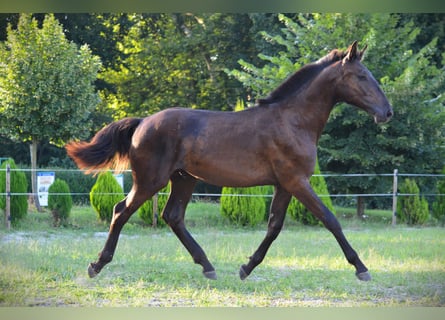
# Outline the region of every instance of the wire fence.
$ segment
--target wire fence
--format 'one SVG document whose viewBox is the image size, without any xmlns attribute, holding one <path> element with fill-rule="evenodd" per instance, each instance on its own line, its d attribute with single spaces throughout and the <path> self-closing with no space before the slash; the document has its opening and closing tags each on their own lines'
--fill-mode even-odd
<svg viewBox="0 0 445 320">
<path fill-rule="evenodd" d="M 393 173 L 369 174 L 316 174 L 312 176 L 318 177 L 339 179 L 348 178 L 346 179 L 384 177 L 391 178 L 392 187 L 386 187 L 387 192 L 373 193 L 343 193 L 317 194 L 321 198 L 325 197 L 338 198 L 352 198 L 365 197 L 392 198 L 392 224 L 396 225 L 397 205 L 397 197 L 415 196 L 428 197 L 443 197 L 445 195 L 437 191 L 433 192 L 425 192 L 418 194 L 398 193 L 398 178 L 424 178 L 445 179 L 445 174 L 399 173 L 396 168 Z M 68 172 L 81 174 L 86 172 L 76 169 L 40 169 L 34 170 L 37 177 L 39 173 L 46 177 L 45 185 L 41 187 L 37 184 L 37 193 L 28 192 L 20 193 L 11 190 L 11 172 L 17 171 L 28 173 L 32 173 L 33 169 L 11 169 L 8 163 L 5 169 L 0 169 L 0 173 L 5 174 L 6 187 L 4 192 L 0 192 L 0 197 L 6 196 L 5 219 L 8 230 L 10 227 L 10 208 L 11 198 L 15 196 L 23 196 L 32 197 L 41 204 L 41 199 L 47 200 L 49 187 L 54 180 L 57 172 L 62 172 L 66 173 Z M 224 195 L 221 193 L 198 193 L 192 193 L 192 197 L 204 198 L 219 198 Z M 271 198 L 273 194 L 226 194 L 225 192 L 224 196 L 241 197 L 267 197 Z M 53 195 L 60 196 L 68 194 L 72 196 L 89 196 L 90 192 L 50 193 Z M 157 211 L 157 195 L 165 195 L 166 193 L 159 192 L 155 197 L 153 212 L 155 214 L 155 206 Z M 116 177 L 124 192 L 124 185 L 123 176 L 117 177 Z M 101 193 L 101 195 L 114 195 L 123 193 Z M 429 186 L 428 190 L 437 190 L 433 187 Z M 97 174 L 103 171 L 96 171 L 91 173 Z M 132 172 L 127 169 L 127 173 Z"/>
<path fill-rule="evenodd" d="M 385 193 L 342 193 L 318 194 L 319 197 L 343 198 L 350 197 L 393 197 L 394 195 L 401 196 L 413 196 L 418 195 L 428 197 L 445 196 L 445 194 L 436 192 L 424 192 L 419 194 L 401 193 L 394 189 L 394 180 L 398 178 L 434 178 L 445 179 L 445 174 L 434 174 L 412 173 L 398 173 L 396 169 L 393 173 L 376 173 L 354 174 L 337 174 L 333 173 L 325 174 L 314 174 L 313 177 L 334 178 L 357 178 L 392 177 L 392 189 Z M 10 168 L 9 173 L 14 171 L 31 173 L 33 171 L 41 173 L 42 172 L 73 172 L 81 174 L 85 173 L 84 171 L 77 169 L 20 169 L 14 169 Z M 243 197 L 273 197 L 273 194 L 224 194 L 224 196 Z M 10 195 L 11 196 L 34 196 L 40 194 L 40 192 L 35 193 L 29 192 L 22 193 L 14 192 L 0 192 L 0 196 Z M 222 193 L 201 193 L 197 192 L 192 194 L 193 197 L 201 197 L 218 198 L 222 196 Z M 69 194 L 72 196 L 88 196 L 91 192 L 72 192 L 68 193 L 51 193 L 54 195 L 64 195 Z M 90 171 L 94 175 L 103 172 L 103 170 Z M 114 195 L 119 193 L 99 193 L 103 195 Z M 6 172 L 9 169 L 0 169 L 0 171 Z M 131 173 L 131 170 L 124 170 L 123 172 Z M 168 193 L 159 192 L 158 194 L 163 195 Z M 123 193 L 127 195 L 128 191 Z"/>
</svg>

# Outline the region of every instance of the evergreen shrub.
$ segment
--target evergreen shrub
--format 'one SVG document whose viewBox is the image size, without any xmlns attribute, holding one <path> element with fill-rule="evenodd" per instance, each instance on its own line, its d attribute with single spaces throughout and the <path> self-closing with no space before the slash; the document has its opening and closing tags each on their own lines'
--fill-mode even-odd
<svg viewBox="0 0 445 320">
<path fill-rule="evenodd" d="M 60 179 L 56 179 L 51 185 L 48 190 L 48 207 L 51 211 L 54 221 L 54 226 L 58 227 L 58 226 L 66 224 L 68 218 L 72 207 L 72 198 L 70 193 L 70 189 L 68 185 L 64 180 Z"/>
<path fill-rule="evenodd" d="M 405 179 L 403 183 L 401 184 L 399 189 L 399 193 L 404 194 L 410 194 L 406 196 L 399 196 L 397 200 L 397 212 L 401 222 L 410 225 L 415 225 L 422 224 L 426 222 L 429 216 L 429 209 L 427 200 L 419 195 L 420 192 L 416 182 L 411 179 Z"/>
<path fill-rule="evenodd" d="M 264 187 L 256 187 L 240 188 L 224 187 L 222 190 L 222 195 L 220 199 L 220 206 L 221 214 L 235 224 L 242 226 L 253 226 L 265 220 L 266 212 L 266 202 L 264 197 L 260 197 L 255 195 L 264 195 L 265 191 Z M 241 196 L 232 196 L 235 194 L 239 195 Z"/>
<path fill-rule="evenodd" d="M 170 191 L 170 182 L 168 185 L 159 191 L 158 196 L 158 209 L 157 226 L 159 227 L 166 226 L 165 221 L 161 218 L 161 214 L 167 202 Z M 153 198 L 145 201 L 143 205 L 139 208 L 138 215 L 146 225 L 151 226 L 153 225 Z"/>
<path fill-rule="evenodd" d="M 124 194 L 121 187 L 111 172 L 107 171 L 99 174 L 95 184 L 93 186 L 90 193 L 90 202 L 92 206 L 98 215 L 99 219 L 102 221 L 110 222 L 112 218 L 113 214 L 113 209 L 116 204 L 124 198 Z"/>
<path fill-rule="evenodd" d="M 10 206 L 11 224 L 16 225 L 18 221 L 25 217 L 27 213 L 28 209 L 28 200 L 27 198 L 28 184 L 25 173 L 21 171 L 15 170 L 18 169 L 13 159 L 8 159 L 2 163 L 0 173 L 0 209 L 1 207 L 4 211 L 6 207 L 6 165 L 9 164 L 11 169 L 10 174 L 10 190 L 11 194 L 18 193 L 21 195 L 11 195 L 10 202 Z"/>
</svg>

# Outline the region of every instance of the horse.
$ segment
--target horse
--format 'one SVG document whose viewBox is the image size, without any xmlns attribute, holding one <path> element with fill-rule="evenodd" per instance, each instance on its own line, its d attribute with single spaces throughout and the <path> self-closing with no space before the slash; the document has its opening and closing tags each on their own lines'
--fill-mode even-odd
<svg viewBox="0 0 445 320">
<path fill-rule="evenodd" d="M 367 46 L 360 50 L 355 40 L 346 50 L 335 49 L 317 61 L 307 64 L 293 74 L 266 97 L 258 100 L 254 106 L 238 112 L 200 110 L 184 108 L 169 108 L 144 118 L 129 117 L 111 123 L 100 130 L 90 141 L 72 141 L 66 144 L 66 152 L 87 175 L 97 169 L 109 169 L 122 170 L 130 164 L 133 180 L 132 188 L 126 197 L 115 205 L 107 239 L 97 261 L 89 264 L 88 273 L 91 278 L 95 277 L 105 265 L 112 261 L 121 230 L 130 217 L 142 204 L 171 181 L 171 192 L 161 216 L 193 258 L 194 263 L 201 265 L 204 276 L 210 279 L 217 279 L 216 271 L 203 250 L 186 228 L 183 217 L 198 179 L 217 186 L 246 187 L 260 185 L 272 185 L 275 189 L 270 209 L 266 235 L 247 263 L 240 266 L 239 277 L 243 280 L 263 261 L 269 248 L 282 229 L 286 211 L 292 196 L 296 197 L 334 236 L 349 263 L 355 267 L 355 274 L 358 279 L 364 281 L 372 280 L 369 271 L 347 240 L 335 215 L 329 211 L 313 190 L 309 182 L 315 166 L 318 141 L 331 111 L 336 104 L 343 102 L 355 106 L 371 115 L 377 124 L 387 122 L 393 115 L 393 109 L 372 74 L 361 62 Z"/>
</svg>

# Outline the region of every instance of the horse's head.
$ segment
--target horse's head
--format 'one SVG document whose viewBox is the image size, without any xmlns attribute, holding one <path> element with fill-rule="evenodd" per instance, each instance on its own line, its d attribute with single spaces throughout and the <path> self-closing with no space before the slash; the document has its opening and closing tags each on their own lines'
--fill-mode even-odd
<svg viewBox="0 0 445 320">
<path fill-rule="evenodd" d="M 389 121 L 393 114 L 393 110 L 386 97 L 371 73 L 361 62 L 366 47 L 362 50 L 357 50 L 357 40 L 348 49 L 345 56 L 340 63 L 341 73 L 341 79 L 339 89 L 341 100 L 358 107 L 364 110 L 374 117 L 376 123 L 383 123 Z"/>
</svg>

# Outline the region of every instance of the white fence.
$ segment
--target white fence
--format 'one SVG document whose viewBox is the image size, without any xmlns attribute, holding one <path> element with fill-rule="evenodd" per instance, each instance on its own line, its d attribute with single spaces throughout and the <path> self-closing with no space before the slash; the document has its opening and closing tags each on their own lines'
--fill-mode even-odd
<svg viewBox="0 0 445 320">
<path fill-rule="evenodd" d="M 399 173 L 396 168 L 393 173 L 371 174 L 319 174 L 313 176 L 319 176 L 327 178 L 335 178 L 342 177 L 351 178 L 374 177 L 390 177 L 392 180 L 392 187 L 388 188 L 389 192 L 385 193 L 358 193 L 336 194 L 319 194 L 318 197 L 326 197 L 328 196 L 333 198 L 338 197 L 385 197 L 392 198 L 392 208 L 393 216 L 392 221 L 394 225 L 396 222 L 396 217 L 397 197 L 402 196 L 413 196 L 417 194 L 398 193 L 398 177 L 413 178 L 424 178 L 428 177 L 441 179 L 445 178 L 445 174 L 423 174 Z M 9 165 L 7 165 L 6 169 L 0 169 L 2 171 L 6 171 L 6 193 L 0 193 L 0 196 L 6 196 L 6 200 L 5 221 L 8 227 L 10 226 L 10 215 L 9 206 L 11 197 L 21 195 L 34 196 L 37 194 L 29 193 L 15 193 L 10 191 L 10 175 L 11 171 L 18 171 L 29 172 L 33 170 L 29 169 L 10 169 Z M 71 171 L 83 173 L 81 170 L 73 169 L 37 169 L 38 172 L 56 172 L 61 171 L 66 172 Z M 221 197 L 222 194 L 218 193 L 193 193 L 191 197 Z M 225 194 L 225 196 L 258 197 L 272 197 L 272 195 L 259 195 Z M 429 197 L 438 197 L 445 196 L 445 194 L 437 193 L 420 193 L 420 196 Z M 75 196 L 85 196 L 90 194 L 88 193 L 81 193 L 71 192 L 70 195 Z"/>
</svg>

